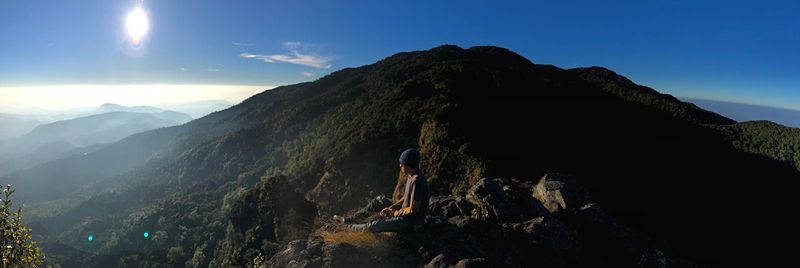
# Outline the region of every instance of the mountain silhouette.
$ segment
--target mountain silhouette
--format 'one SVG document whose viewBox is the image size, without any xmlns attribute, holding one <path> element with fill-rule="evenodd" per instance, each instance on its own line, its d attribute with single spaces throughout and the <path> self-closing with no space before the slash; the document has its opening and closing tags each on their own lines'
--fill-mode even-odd
<svg viewBox="0 0 800 268">
<path fill-rule="evenodd" d="M 791 205 L 788 184 L 800 175 L 793 165 L 734 145 L 723 128 L 733 126 L 735 121 L 635 83 L 605 68 L 566 69 L 535 63 L 505 48 L 482 46 L 465 49 L 448 44 L 428 50 L 399 53 L 370 65 L 340 70 L 315 81 L 269 89 L 229 108 L 182 125 L 137 134 L 84 156 L 61 159 L 10 176 L 21 183 L 17 189 L 33 200 L 50 202 L 31 208 L 35 227 L 52 262 L 66 266 L 99 267 L 130 265 L 244 266 L 260 255 L 275 267 L 289 262 L 284 253 L 296 252 L 312 260 L 333 251 L 360 252 L 337 243 L 327 247 L 312 238 L 326 226 L 319 222 L 333 214 L 350 211 L 379 194 L 391 194 L 398 180 L 397 157 L 406 148 L 419 148 L 423 156 L 422 168 L 438 201 L 431 203 L 433 212 L 460 204 L 476 207 L 475 212 L 437 213 L 429 228 L 440 231 L 435 244 L 397 246 L 405 252 L 427 252 L 412 259 L 413 265 L 472 263 L 519 266 L 635 265 L 629 261 L 645 255 L 677 265 L 730 265 L 778 263 L 787 251 L 771 241 L 785 235 L 795 223 L 785 217 Z M 564 173 L 591 195 L 591 203 L 585 200 L 562 213 L 535 209 L 548 201 L 540 196 L 533 200 L 533 187 L 552 172 Z M 515 244 L 538 250 L 533 260 L 506 247 Z M 530 241 L 549 238 L 560 247 L 545 247 Z M 84 243 L 86 232 L 109 239 Z M 559 238 L 535 231 L 541 225 L 559 234 Z M 479 234 L 485 231 L 502 232 L 500 240 Z M 153 231 L 151 239 L 141 239 L 144 231 Z M 464 251 L 446 251 L 447 246 L 457 246 Z M 23 191 L 22 181 L 36 186 Z"/>
</svg>

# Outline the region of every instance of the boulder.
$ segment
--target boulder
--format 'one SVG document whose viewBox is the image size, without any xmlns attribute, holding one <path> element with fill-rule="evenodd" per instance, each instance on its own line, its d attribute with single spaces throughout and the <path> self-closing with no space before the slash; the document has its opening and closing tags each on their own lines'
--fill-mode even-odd
<svg viewBox="0 0 800 268">
<path fill-rule="evenodd" d="M 290 242 L 284 250 L 276 254 L 262 265 L 261 268 L 274 267 L 295 267 L 299 268 L 308 267 L 385 267 L 382 263 L 364 250 L 349 244 L 343 243 L 327 243 L 318 238 L 312 238 L 308 240 L 298 240 Z"/>
<path fill-rule="evenodd" d="M 485 258 L 475 258 L 473 259 L 463 259 L 458 262 L 454 267 L 457 268 L 486 268 L 491 267 L 488 262 Z"/>
<path fill-rule="evenodd" d="M 554 213 L 566 210 L 574 210 L 590 202 L 589 194 L 580 186 L 572 176 L 556 173 L 548 173 L 542 177 L 533 189 L 533 197 L 540 201 L 549 212 Z"/>
<path fill-rule="evenodd" d="M 438 196 L 430 198 L 428 215 L 441 216 L 447 218 L 462 215 L 470 216 L 475 205 L 471 203 L 465 199 L 461 197 L 447 196 Z"/>
<path fill-rule="evenodd" d="M 440 254 L 435 257 L 429 262 L 425 265 L 422 267 L 427 268 L 447 268 L 449 267 L 445 261 L 445 256 L 444 254 Z"/>
<path fill-rule="evenodd" d="M 511 180 L 501 179 L 493 179 L 483 178 L 476 183 L 467 193 L 467 199 L 476 206 L 477 217 L 500 223 L 519 222 L 548 214 L 548 212 L 540 202 L 532 197 L 530 193 L 526 193 L 527 190 L 516 187 L 517 182 Z"/>
<path fill-rule="evenodd" d="M 530 265 L 545 267 L 572 267 L 576 265 L 576 261 L 580 255 L 580 247 L 576 231 L 572 228 L 562 223 L 555 218 L 550 216 L 542 216 L 521 223 L 503 224 L 503 227 L 511 230 L 511 236 L 509 242 L 519 246 L 517 246 L 509 250 L 512 251 L 520 250 L 516 257 L 517 261 Z"/>
<path fill-rule="evenodd" d="M 578 239 L 583 250 L 581 258 L 584 264 L 592 263 L 618 267 L 631 266 L 662 267 L 666 262 L 666 255 L 660 250 L 643 234 L 637 232 L 619 223 L 606 213 L 597 205 L 597 204 L 591 203 L 583 206 L 569 214 L 563 216 L 563 220 L 575 228 L 578 235 Z"/>
</svg>

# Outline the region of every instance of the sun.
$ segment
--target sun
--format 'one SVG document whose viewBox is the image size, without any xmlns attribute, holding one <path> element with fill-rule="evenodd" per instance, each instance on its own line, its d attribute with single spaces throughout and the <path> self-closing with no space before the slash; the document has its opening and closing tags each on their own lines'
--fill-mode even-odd
<svg viewBox="0 0 800 268">
<path fill-rule="evenodd" d="M 146 34 L 149 28 L 149 20 L 147 15 L 143 8 L 140 6 L 137 7 L 127 15 L 126 21 L 125 23 L 128 35 L 131 41 L 135 45 L 139 45 Z"/>
</svg>

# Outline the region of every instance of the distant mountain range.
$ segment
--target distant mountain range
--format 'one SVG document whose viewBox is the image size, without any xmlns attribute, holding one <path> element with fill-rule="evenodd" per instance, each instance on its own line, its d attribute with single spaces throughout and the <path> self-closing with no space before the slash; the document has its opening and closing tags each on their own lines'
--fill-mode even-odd
<svg viewBox="0 0 800 268">
<path fill-rule="evenodd" d="M 785 215 L 794 210 L 792 183 L 800 177 L 797 132 L 772 123 L 743 124 L 636 83 L 603 67 L 567 69 L 534 63 L 507 49 L 487 45 L 465 49 L 447 44 L 429 50 L 398 53 L 370 65 L 336 71 L 317 80 L 264 91 L 232 107 L 180 125 L 138 133 L 84 154 L 74 154 L 5 176 L 14 183 L 34 231 L 52 263 L 67 267 L 282 267 L 290 265 L 320 267 L 369 265 L 450 267 L 478 263 L 491 267 L 636 266 L 776 266 L 792 258 L 791 249 L 773 241 L 788 236 L 798 223 Z M 418 148 L 423 155 L 422 172 L 428 176 L 432 197 L 427 225 L 406 240 L 371 238 L 366 244 L 341 242 L 345 237 L 329 219 L 332 214 L 347 213 L 379 194 L 390 195 L 398 182 L 397 157 L 404 148 Z M 389 259 L 376 258 L 372 249 L 389 254 Z M 96 240 L 87 244 L 86 235 L 92 234 Z"/>
<path fill-rule="evenodd" d="M 167 111 L 152 107 L 128 107 L 112 104 L 105 104 L 93 110 L 93 115 L 38 125 L 26 134 L 15 138 L 0 141 L 0 174 L 7 174 L 20 169 L 29 168 L 42 163 L 77 153 L 86 153 L 98 148 L 97 145 L 115 142 L 133 134 L 157 128 L 172 126 L 182 124 L 193 119 L 188 115 L 172 111 Z"/>
<path fill-rule="evenodd" d="M 10 114 L 6 114 L 0 113 L 0 135 L 0 140 L 2 140 L 15 137 L 20 136 L 30 131 L 35 127 L 43 123 L 42 119 L 38 117 L 34 116 L 26 116 Z"/>
<path fill-rule="evenodd" d="M 796 110 L 748 104 L 711 100 L 685 98 L 684 101 L 693 103 L 704 109 L 718 113 L 740 122 L 748 121 L 767 120 L 787 126 L 796 128 L 800 128 L 800 110 Z"/>
<path fill-rule="evenodd" d="M 207 100 L 205 101 L 200 101 L 176 105 L 172 105 L 162 106 L 163 109 L 171 110 L 183 113 L 188 114 L 194 118 L 200 118 L 209 114 L 213 112 L 220 111 L 228 108 L 234 105 L 234 104 L 227 101 L 219 100 Z"/>
</svg>

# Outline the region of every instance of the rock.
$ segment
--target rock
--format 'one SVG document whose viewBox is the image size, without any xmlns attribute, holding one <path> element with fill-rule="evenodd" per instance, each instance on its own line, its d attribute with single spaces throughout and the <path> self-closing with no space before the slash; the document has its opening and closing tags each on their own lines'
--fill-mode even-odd
<svg viewBox="0 0 800 268">
<path fill-rule="evenodd" d="M 539 201 L 535 199 L 529 194 L 525 194 L 525 190 L 518 187 L 513 187 L 515 182 L 503 179 L 491 179 L 485 178 L 478 181 L 469 191 L 466 198 L 477 206 L 477 217 L 501 223 L 518 222 L 549 214 Z"/>
<path fill-rule="evenodd" d="M 429 215 L 441 216 L 447 218 L 456 216 L 461 215 L 465 215 L 470 216 L 475 206 L 463 198 L 459 197 L 447 196 L 438 196 L 436 197 L 431 197 L 429 204 Z"/>
<path fill-rule="evenodd" d="M 574 229 L 562 223 L 553 217 L 549 216 L 543 216 L 520 223 L 504 224 L 503 227 L 514 231 L 511 240 L 514 244 L 519 246 L 512 249 L 522 251 L 517 258 L 522 258 L 517 261 L 532 265 L 548 267 L 571 267 L 576 265 L 576 260 L 580 255 L 580 247 L 577 234 Z"/>
<path fill-rule="evenodd" d="M 488 262 L 485 258 L 476 258 L 472 259 L 463 259 L 456 264 L 454 268 L 480 268 L 491 267 Z"/>
<path fill-rule="evenodd" d="M 262 265 L 262 268 L 273 267 L 376 267 L 383 267 L 382 263 L 364 250 L 349 244 L 343 243 L 326 243 L 322 240 L 318 238 L 312 238 L 308 240 L 297 240 L 289 243 L 284 251 L 279 252 Z"/>
<path fill-rule="evenodd" d="M 465 216 L 457 216 L 446 220 L 441 217 L 432 217 L 430 216 L 426 219 L 427 223 L 420 231 L 418 240 L 424 251 L 420 252 L 424 260 L 430 258 L 428 262 L 431 265 L 441 263 L 449 267 L 462 259 L 486 256 L 485 250 L 485 245 L 482 244 L 483 236 L 488 235 L 484 231 L 483 221 L 476 220 Z M 440 260 L 434 261 L 437 257 Z"/>
<path fill-rule="evenodd" d="M 445 263 L 445 258 L 444 254 L 440 254 L 435 257 L 428 263 L 423 267 L 426 268 L 447 268 L 448 266 L 446 262 Z"/>
<path fill-rule="evenodd" d="M 614 220 L 594 203 L 589 203 L 562 218 L 575 228 L 578 234 L 580 244 L 584 250 L 581 258 L 588 263 L 604 263 L 600 266 L 614 266 L 618 267 L 629 266 L 642 266 L 646 264 L 656 264 L 664 262 L 666 258 L 662 252 L 651 245 L 648 238 L 642 234 L 636 232 Z"/>
<path fill-rule="evenodd" d="M 519 181 L 512 179 L 482 179 L 475 183 L 465 197 L 455 196 L 437 196 L 431 198 L 426 223 L 413 232 L 399 233 L 391 237 L 398 240 L 381 240 L 370 243 L 371 247 L 360 246 L 356 243 L 346 244 L 349 240 L 323 239 L 325 232 L 336 232 L 336 228 L 322 227 L 307 240 L 290 242 L 285 250 L 274 255 L 263 267 L 396 267 L 421 266 L 433 268 L 456 267 L 623 267 L 628 266 L 661 267 L 670 262 L 665 253 L 651 245 L 647 237 L 620 224 L 594 204 L 589 202 L 589 195 L 570 177 L 558 174 L 546 174 L 538 183 Z M 382 254 L 375 250 L 376 245 L 382 248 Z"/>
<path fill-rule="evenodd" d="M 351 195 L 350 190 L 345 183 L 339 182 L 346 180 L 338 173 L 325 172 L 314 188 L 306 193 L 306 198 L 310 201 L 314 202 L 323 214 L 342 214 L 349 208 L 359 207 L 364 204 L 355 203 L 348 199 L 349 202 L 342 202 L 345 200 Z"/>
<path fill-rule="evenodd" d="M 313 203 L 307 201 L 300 192 L 296 191 L 289 178 L 282 176 L 264 178 L 254 188 L 243 193 L 231 206 L 231 210 L 228 216 L 232 232 L 228 234 L 219 246 L 221 251 L 225 252 L 217 262 L 224 266 L 229 265 L 240 266 L 251 261 L 260 251 L 271 255 L 277 248 L 273 245 L 286 243 L 298 239 L 307 238 L 311 231 L 313 222 L 317 214 L 317 210 Z M 268 248 L 273 248 L 269 251 L 264 250 Z"/>
<path fill-rule="evenodd" d="M 589 195 L 576 181 L 573 177 L 567 175 L 556 173 L 548 173 L 542 177 L 533 189 L 533 195 L 549 212 L 554 213 L 565 210 L 571 210 L 579 208 L 590 201 Z"/>
</svg>

